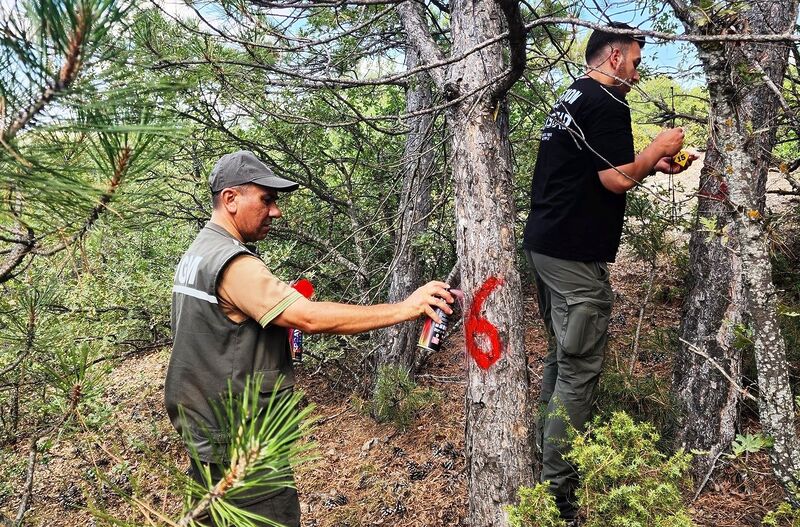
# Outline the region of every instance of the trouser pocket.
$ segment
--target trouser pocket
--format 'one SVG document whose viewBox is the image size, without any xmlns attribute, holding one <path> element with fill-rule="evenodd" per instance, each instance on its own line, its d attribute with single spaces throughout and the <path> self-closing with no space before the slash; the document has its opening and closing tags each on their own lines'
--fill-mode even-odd
<svg viewBox="0 0 800 527">
<path fill-rule="evenodd" d="M 611 303 L 580 300 L 573 300 L 567 299 L 567 313 L 564 321 L 562 345 L 563 352 L 568 355 L 578 357 L 584 357 L 600 352 L 605 345 L 611 307 Z"/>
</svg>

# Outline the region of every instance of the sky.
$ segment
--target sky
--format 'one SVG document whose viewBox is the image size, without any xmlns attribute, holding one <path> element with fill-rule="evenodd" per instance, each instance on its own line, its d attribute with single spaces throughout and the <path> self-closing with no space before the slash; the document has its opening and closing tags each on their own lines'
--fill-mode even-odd
<svg viewBox="0 0 800 527">
<path fill-rule="evenodd" d="M 679 21 L 671 14 L 671 9 L 664 2 L 658 13 L 653 14 L 637 6 L 637 2 L 606 0 L 589 0 L 581 11 L 580 18 L 589 22 L 602 23 L 612 20 L 626 23 L 644 30 L 660 30 L 669 31 L 679 34 L 683 33 L 683 28 Z M 704 82 L 701 70 L 697 67 L 699 60 L 694 45 L 684 42 L 661 42 L 649 39 L 643 51 L 643 64 L 647 70 L 672 77 L 687 88 L 699 85 Z M 655 27 L 654 18 L 659 19 L 660 27 Z M 590 30 L 585 30 L 586 35 Z"/>
</svg>

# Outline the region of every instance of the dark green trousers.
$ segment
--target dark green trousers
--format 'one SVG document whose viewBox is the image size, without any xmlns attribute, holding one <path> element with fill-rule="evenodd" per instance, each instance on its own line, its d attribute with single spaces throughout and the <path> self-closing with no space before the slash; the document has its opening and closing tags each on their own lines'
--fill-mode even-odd
<svg viewBox="0 0 800 527">
<path fill-rule="evenodd" d="M 235 504 L 242 509 L 252 512 L 278 523 L 286 527 L 300 527 L 300 507 L 298 495 L 296 489 L 290 487 L 276 491 L 269 489 L 259 496 L 257 491 L 250 497 L 234 500 Z M 224 472 L 224 466 L 216 464 L 211 464 L 212 479 L 219 482 Z M 191 460 L 191 476 L 201 484 L 205 484 L 196 462 Z M 208 516 L 199 520 L 202 524 L 216 527 L 215 523 Z M 268 527 L 268 523 L 260 523 L 264 527 Z"/>
<path fill-rule="evenodd" d="M 540 310 L 551 339 L 545 362 L 541 390 L 537 442 L 542 454 L 541 482 L 547 481 L 564 518 L 575 516 L 574 493 L 579 481 L 574 467 L 563 458 L 569 447 L 570 430 L 583 431 L 590 416 L 593 396 L 602 368 L 607 337 L 607 331 L 613 298 L 607 264 L 602 262 L 581 262 L 564 260 L 526 251 L 526 256 L 532 269 L 538 292 Z"/>
</svg>

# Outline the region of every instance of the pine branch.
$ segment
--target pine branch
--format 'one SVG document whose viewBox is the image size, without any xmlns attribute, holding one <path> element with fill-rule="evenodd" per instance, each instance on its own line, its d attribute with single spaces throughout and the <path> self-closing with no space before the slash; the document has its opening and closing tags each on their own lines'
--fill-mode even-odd
<svg viewBox="0 0 800 527">
<path fill-rule="evenodd" d="M 50 256 L 65 249 L 83 238 L 100 217 L 104 211 L 109 210 L 109 206 L 122 181 L 124 176 L 130 168 L 132 159 L 132 147 L 126 146 L 119 153 L 115 161 L 115 169 L 106 191 L 101 196 L 97 204 L 92 210 L 79 230 L 68 239 L 62 242 L 54 247 L 46 249 L 35 249 L 33 254 L 45 256 Z"/>
<path fill-rule="evenodd" d="M 505 16 L 508 36 L 510 56 L 510 70 L 508 75 L 490 89 L 488 95 L 489 107 L 495 107 L 523 74 L 526 66 L 527 60 L 526 40 L 527 32 L 521 15 L 519 2 L 515 0 L 495 0 Z"/>
<path fill-rule="evenodd" d="M 681 338 L 678 339 L 684 344 L 688 350 L 695 354 L 704 358 L 725 377 L 734 389 L 747 399 L 757 403 L 759 402 L 757 398 L 752 395 L 749 391 L 741 387 L 721 365 L 706 353 L 701 350 L 696 346 Z"/>
<path fill-rule="evenodd" d="M 35 238 L 33 229 L 29 226 L 24 226 L 21 224 L 15 229 L 20 241 L 15 243 L 8 256 L 0 266 L 0 284 L 12 279 L 16 275 L 12 272 L 22 264 L 26 256 L 31 253 L 35 246 Z"/>
<path fill-rule="evenodd" d="M 298 391 L 287 395 L 281 393 L 281 379 L 277 382 L 266 406 L 262 407 L 259 401 L 264 375 L 258 374 L 245 381 L 243 393 L 235 394 L 229 380 L 228 396 L 213 406 L 217 423 L 225 432 L 232 431 L 231 443 L 225 451 L 229 464 L 218 481 L 211 481 L 211 469 L 206 465 L 201 467 L 206 488 L 192 481 L 191 491 L 194 495 L 199 489 L 204 489 L 197 502 L 175 523 L 181 527 L 186 527 L 207 514 L 214 518 L 219 517 L 230 522 L 225 524 L 252 525 L 250 516 L 245 520 L 239 513 L 240 509 L 232 502 L 242 493 L 249 492 L 256 486 L 262 489 L 266 487 L 284 488 L 290 484 L 286 477 L 289 470 L 289 460 L 304 461 L 295 457 L 310 447 L 297 444 L 297 440 L 307 431 L 310 425 L 309 416 L 314 407 L 296 408 L 304 395 Z M 199 463 L 199 457 L 190 443 L 191 457 Z M 240 517 L 240 522 L 231 521 L 233 517 Z M 186 420 L 185 414 L 181 413 L 181 419 Z"/>
<path fill-rule="evenodd" d="M 70 38 L 64 62 L 56 79 L 44 89 L 39 98 L 22 111 L 0 137 L 3 145 L 16 158 L 15 152 L 11 148 L 9 144 L 20 130 L 24 128 L 50 103 L 57 97 L 65 93 L 75 80 L 80 72 L 81 60 L 88 36 L 90 14 L 82 10 L 76 13 L 76 25 L 73 33 Z"/>
<path fill-rule="evenodd" d="M 432 37 L 426 23 L 419 4 L 413 0 L 408 0 L 397 5 L 397 10 L 404 30 L 411 46 L 415 48 L 422 60 L 423 66 L 430 68 L 428 72 L 441 93 L 446 93 L 446 70 L 433 66 L 440 64 L 445 65 L 448 61 Z M 412 70 L 405 72 L 405 76 L 417 73 Z M 457 98 L 457 92 L 452 92 L 452 96 Z"/>
</svg>

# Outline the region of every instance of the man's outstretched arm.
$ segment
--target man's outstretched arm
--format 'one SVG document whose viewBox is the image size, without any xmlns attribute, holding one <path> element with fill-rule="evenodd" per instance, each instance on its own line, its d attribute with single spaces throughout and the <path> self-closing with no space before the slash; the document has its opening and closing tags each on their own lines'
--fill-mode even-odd
<svg viewBox="0 0 800 527">
<path fill-rule="evenodd" d="M 435 307 L 441 307 L 446 313 L 451 314 L 452 310 L 449 305 L 455 300 L 447 290 L 448 285 L 443 282 L 432 281 L 419 288 L 403 301 L 395 304 L 381 304 L 366 306 L 328 302 L 316 302 L 301 298 L 294 302 L 271 322 L 282 327 L 296 328 L 306 333 L 354 334 L 381 328 L 417 318 L 423 314 L 438 320 L 434 312 Z"/>
</svg>

